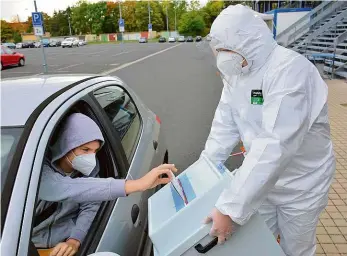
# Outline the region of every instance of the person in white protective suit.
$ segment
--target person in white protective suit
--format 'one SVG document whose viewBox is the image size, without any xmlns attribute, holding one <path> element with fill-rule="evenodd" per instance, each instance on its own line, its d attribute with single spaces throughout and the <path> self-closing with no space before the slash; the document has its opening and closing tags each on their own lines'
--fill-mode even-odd
<svg viewBox="0 0 347 256">
<path fill-rule="evenodd" d="M 240 5 L 225 8 L 213 22 L 210 32 L 213 44 L 213 49 L 216 53 L 217 66 L 223 78 L 224 86 L 219 104 L 216 110 L 210 133 L 203 153 L 216 163 L 223 162 L 228 158 L 233 149 L 241 139 L 247 152 L 241 167 L 235 171 L 235 175 L 230 187 L 223 192 L 217 202 L 216 207 L 205 222 L 213 222 L 211 235 L 218 237 L 220 244 L 224 242 L 232 231 L 232 221 L 240 225 L 245 224 L 255 212 L 259 211 L 276 237 L 280 234 L 280 244 L 286 254 L 292 256 L 314 256 L 316 247 L 316 227 L 320 214 L 327 204 L 329 188 L 335 168 L 335 161 L 330 134 L 327 100 L 328 90 L 315 66 L 298 53 L 278 45 L 275 41 L 271 32 L 263 20 L 247 7 Z"/>
</svg>

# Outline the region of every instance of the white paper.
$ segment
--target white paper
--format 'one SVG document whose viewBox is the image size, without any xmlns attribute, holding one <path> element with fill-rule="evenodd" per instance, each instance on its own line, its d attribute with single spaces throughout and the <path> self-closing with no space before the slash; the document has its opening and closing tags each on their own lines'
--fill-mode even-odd
<svg viewBox="0 0 347 256">
<path fill-rule="evenodd" d="M 171 171 L 172 178 L 171 182 L 173 186 L 176 191 L 180 196 L 185 204 L 186 204 L 186 202 L 182 187 L 180 185 L 177 179 Z"/>
</svg>

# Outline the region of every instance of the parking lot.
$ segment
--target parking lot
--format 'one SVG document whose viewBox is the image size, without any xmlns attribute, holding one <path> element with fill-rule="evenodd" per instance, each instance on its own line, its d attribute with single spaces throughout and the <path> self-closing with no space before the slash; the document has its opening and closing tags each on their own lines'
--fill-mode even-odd
<svg viewBox="0 0 347 256">
<path fill-rule="evenodd" d="M 88 73 L 118 76 L 134 89 L 147 106 L 161 118 L 169 150 L 169 159 L 182 170 L 187 167 L 197 159 L 202 151 L 209 132 L 215 109 L 218 103 L 223 84 L 221 80 L 216 74 L 212 55 L 198 49 L 195 43 L 150 43 L 146 44 L 130 43 L 122 44 L 109 44 L 91 45 L 75 48 L 45 48 L 49 74 Z M 32 49 L 17 49 L 26 56 L 26 65 L 22 67 L 5 68 L 2 72 L 2 78 L 39 75 L 42 73 L 42 49 L 38 48 Z M 234 157 L 231 168 L 239 167 L 242 157 Z"/>
</svg>

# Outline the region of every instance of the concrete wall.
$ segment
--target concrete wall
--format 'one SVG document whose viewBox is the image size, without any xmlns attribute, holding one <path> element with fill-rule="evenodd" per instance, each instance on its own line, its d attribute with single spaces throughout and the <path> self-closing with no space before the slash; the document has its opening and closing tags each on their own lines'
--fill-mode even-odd
<svg viewBox="0 0 347 256">
<path fill-rule="evenodd" d="M 286 12 L 288 13 L 283 12 L 277 14 L 277 35 L 279 34 L 291 25 L 293 24 L 308 13 L 310 12 Z M 308 23 L 310 21 L 309 17 L 306 22 Z"/>
</svg>

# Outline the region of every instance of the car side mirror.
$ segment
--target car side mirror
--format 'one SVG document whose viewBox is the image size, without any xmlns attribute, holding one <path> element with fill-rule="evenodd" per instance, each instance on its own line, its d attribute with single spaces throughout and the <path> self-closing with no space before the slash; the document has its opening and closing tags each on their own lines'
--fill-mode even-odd
<svg viewBox="0 0 347 256">
<path fill-rule="evenodd" d="M 13 55 L 17 53 L 15 52 L 14 50 L 12 53 Z"/>
</svg>

